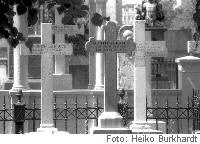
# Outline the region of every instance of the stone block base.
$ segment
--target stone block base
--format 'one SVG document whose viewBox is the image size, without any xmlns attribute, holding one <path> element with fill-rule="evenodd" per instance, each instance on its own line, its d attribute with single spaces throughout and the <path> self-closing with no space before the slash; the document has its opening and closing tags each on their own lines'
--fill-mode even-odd
<svg viewBox="0 0 200 144">
<path fill-rule="evenodd" d="M 157 122 L 158 126 L 158 130 L 156 130 L 156 121 L 154 120 L 149 120 L 151 121 L 143 122 L 134 122 L 134 120 L 131 124 L 129 128 L 132 130 L 132 134 L 161 134 L 166 133 L 166 127 L 165 122 L 159 121 Z"/>
<path fill-rule="evenodd" d="M 95 128 L 91 128 L 90 133 L 93 134 L 130 134 L 133 132 L 129 129 L 123 128 L 101 128 L 93 127 Z"/>
<path fill-rule="evenodd" d="M 37 129 L 37 132 L 41 132 L 50 133 L 54 133 L 58 131 L 58 129 L 53 126 L 55 125 L 51 124 L 40 124 L 40 128 Z"/>
<path fill-rule="evenodd" d="M 53 75 L 54 79 L 53 86 L 54 86 L 54 90 L 71 90 L 72 88 L 72 75 L 70 74 L 65 74 L 59 75 L 55 74 Z"/>
<path fill-rule="evenodd" d="M 98 120 L 99 128 L 122 128 L 123 126 L 122 119 L 123 119 L 121 115 L 117 112 L 104 112 L 99 116 Z"/>
</svg>

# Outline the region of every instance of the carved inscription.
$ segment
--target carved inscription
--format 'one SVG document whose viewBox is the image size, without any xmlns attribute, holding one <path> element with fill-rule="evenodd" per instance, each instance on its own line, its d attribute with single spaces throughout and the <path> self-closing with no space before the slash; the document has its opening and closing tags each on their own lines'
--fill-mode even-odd
<svg viewBox="0 0 200 144">
<path fill-rule="evenodd" d="M 84 32 L 84 26 L 82 25 L 80 29 L 79 29 L 77 25 L 52 25 L 52 31 L 55 35 L 55 33 L 59 33 L 71 35 L 82 34 L 83 36 Z"/>
<path fill-rule="evenodd" d="M 23 48 L 23 46 L 22 44 L 21 50 L 21 54 L 24 55 L 40 55 L 48 53 L 54 55 L 71 55 L 73 51 L 72 49 L 72 45 L 70 44 L 61 43 L 58 43 L 54 44 L 34 44 L 32 48 L 32 52 L 27 48 Z"/>
<path fill-rule="evenodd" d="M 99 40 L 95 40 L 94 38 L 90 38 L 90 39 L 86 44 L 86 50 L 90 52 L 92 54 L 96 53 L 94 52 L 104 53 L 109 52 L 126 53 L 132 53 L 132 51 L 134 51 L 136 47 L 136 45 L 131 39 L 126 41 L 121 40 L 111 41 L 103 40 L 105 41 Z"/>
</svg>

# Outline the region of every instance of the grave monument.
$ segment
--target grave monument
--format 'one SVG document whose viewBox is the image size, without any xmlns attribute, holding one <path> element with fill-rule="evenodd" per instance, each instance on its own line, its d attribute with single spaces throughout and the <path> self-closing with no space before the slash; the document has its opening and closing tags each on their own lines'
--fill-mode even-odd
<svg viewBox="0 0 200 144">
<path fill-rule="evenodd" d="M 21 50 L 20 51 L 21 55 L 41 55 L 41 83 L 41 121 L 40 128 L 36 131 L 41 132 L 48 132 L 53 133 L 57 131 L 58 130 L 54 127 L 53 120 L 53 70 L 53 55 L 71 55 L 72 53 L 72 48 L 71 44 L 60 43 L 52 44 L 52 35 L 54 32 L 63 31 L 68 26 L 59 26 L 53 25 L 49 23 L 42 23 L 41 26 L 41 43 L 43 44 L 34 44 L 30 51 L 28 48 L 24 47 L 24 45 L 19 45 L 21 46 Z"/>
<path fill-rule="evenodd" d="M 99 53 L 104 53 L 105 61 L 104 65 L 105 69 L 104 74 L 105 72 L 104 81 L 104 112 L 99 116 L 98 121 L 98 128 L 92 128 L 92 133 L 96 134 L 105 133 L 130 133 L 130 130 L 123 128 L 122 121 L 122 116 L 118 113 L 117 108 L 117 53 L 131 53 L 133 52 L 135 48 L 135 44 L 132 39 L 130 39 L 126 41 L 121 40 L 117 40 L 117 28 L 115 23 L 113 22 L 107 22 L 105 26 L 102 27 L 102 36 L 104 36 L 104 32 L 105 32 L 105 36 L 104 40 L 95 40 L 92 36 L 86 44 L 86 50 L 90 52 L 90 54 Z"/>
<path fill-rule="evenodd" d="M 69 64 L 70 56 L 60 55 L 55 55 L 55 66 L 54 83 L 54 90 L 65 90 L 72 89 L 72 76 L 73 75 L 69 74 Z M 55 23 L 57 26 L 54 26 L 55 42 L 58 43 L 65 43 L 65 34 L 69 35 L 67 36 L 73 35 L 80 34 L 84 35 L 84 26 L 82 25 L 80 29 L 79 29 L 77 25 L 63 25 L 61 22 L 63 15 L 59 15 L 57 10 L 55 7 Z M 58 25 L 60 27 L 57 27 Z"/>
<path fill-rule="evenodd" d="M 159 133 L 161 132 L 150 129 L 150 126 L 154 125 L 152 121 L 148 122 L 146 120 L 146 97 L 151 98 L 151 78 L 150 73 L 151 75 L 151 70 L 148 65 L 151 65 L 151 57 L 164 56 L 168 55 L 167 54 L 166 45 L 164 41 L 145 41 L 145 20 L 135 20 L 134 25 L 134 31 L 133 29 L 134 35 L 134 40 L 136 43 L 136 50 L 134 56 L 134 121 L 133 121 L 131 126 L 129 127 L 131 128 L 133 133 Z"/>
</svg>

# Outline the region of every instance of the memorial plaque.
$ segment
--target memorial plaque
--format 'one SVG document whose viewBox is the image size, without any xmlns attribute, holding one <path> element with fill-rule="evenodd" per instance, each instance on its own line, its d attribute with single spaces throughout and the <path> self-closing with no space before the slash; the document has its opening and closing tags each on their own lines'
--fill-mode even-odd
<svg viewBox="0 0 200 144">
<path fill-rule="evenodd" d="M 90 52 L 92 56 L 95 52 L 103 53 L 110 52 L 124 53 L 128 53 L 131 54 L 135 49 L 136 48 L 136 44 L 134 43 L 132 39 L 130 39 L 126 41 L 120 40 L 113 41 L 103 40 L 105 41 L 97 40 L 93 39 L 95 38 L 90 38 L 88 42 L 86 44 L 86 50 Z"/>
<path fill-rule="evenodd" d="M 79 29 L 77 25 L 52 25 L 52 33 L 57 34 L 55 33 L 60 33 L 70 35 L 82 34 L 83 36 L 84 32 L 84 25 L 80 26 L 82 27 L 80 28 Z"/>
<path fill-rule="evenodd" d="M 55 44 L 34 44 L 32 48 L 32 51 L 31 51 L 27 48 L 24 47 L 24 45 L 20 45 L 23 46 L 19 48 L 21 48 L 20 53 L 21 51 L 21 55 L 41 55 L 47 53 L 54 55 L 72 55 L 73 51 L 72 45 L 70 44 L 61 43 L 57 43 Z"/>
</svg>

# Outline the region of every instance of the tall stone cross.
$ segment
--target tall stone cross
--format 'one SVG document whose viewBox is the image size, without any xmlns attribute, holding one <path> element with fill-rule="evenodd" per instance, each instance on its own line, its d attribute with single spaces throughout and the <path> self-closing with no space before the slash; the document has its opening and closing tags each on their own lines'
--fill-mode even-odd
<svg viewBox="0 0 200 144">
<path fill-rule="evenodd" d="M 121 127 L 122 125 L 122 121 L 121 123 L 122 118 L 118 112 L 117 111 L 117 53 L 132 53 L 133 50 L 134 52 L 135 47 L 135 43 L 130 39 L 126 41 L 118 40 L 117 39 L 117 28 L 115 23 L 113 22 L 107 22 L 105 26 L 103 28 L 105 32 L 105 40 L 95 40 L 94 38 L 90 38 L 89 40 L 86 44 L 86 50 L 90 52 L 91 55 L 95 53 L 104 53 L 105 58 L 105 62 L 104 65 L 105 69 L 104 84 L 105 84 L 104 89 L 104 111 L 99 118 L 99 127 L 102 128 L 106 128 Z"/>
<path fill-rule="evenodd" d="M 40 127 L 37 131 L 55 131 L 58 129 L 54 128 L 53 121 L 53 55 L 72 55 L 73 52 L 71 44 L 59 43 L 52 44 L 52 34 L 57 32 L 64 31 L 67 29 L 69 29 L 64 26 L 55 26 L 49 23 L 42 23 L 41 26 L 41 43 L 43 44 L 35 44 L 32 48 L 32 53 L 28 48 L 24 47 L 21 47 L 21 52 L 20 50 L 21 55 L 41 55 L 41 106 L 41 122 Z"/>
<path fill-rule="evenodd" d="M 73 75 L 69 74 L 69 62 L 70 56 L 60 55 L 56 55 L 55 58 L 55 69 L 54 80 L 54 84 L 55 90 L 63 90 L 72 89 L 72 76 Z M 55 25 L 57 26 L 54 26 L 56 30 L 55 33 L 55 43 L 65 43 L 65 34 L 67 34 L 69 36 L 79 34 L 84 35 L 84 25 L 81 25 L 81 29 L 80 27 L 79 29 L 77 25 L 64 25 L 61 23 L 63 15 L 65 14 L 62 14 L 60 15 L 57 10 L 57 6 L 58 7 L 56 4 L 55 11 Z M 60 27 L 57 27 L 58 26 Z"/>
<path fill-rule="evenodd" d="M 135 20 L 134 25 L 134 39 L 136 43 L 135 59 L 134 64 L 134 119 L 133 123 L 145 123 L 146 121 L 146 97 L 151 99 L 151 70 L 148 65 L 151 65 L 151 57 L 159 57 L 166 56 L 167 54 L 166 45 L 164 41 L 145 41 L 145 21 L 141 20 Z"/>
</svg>

